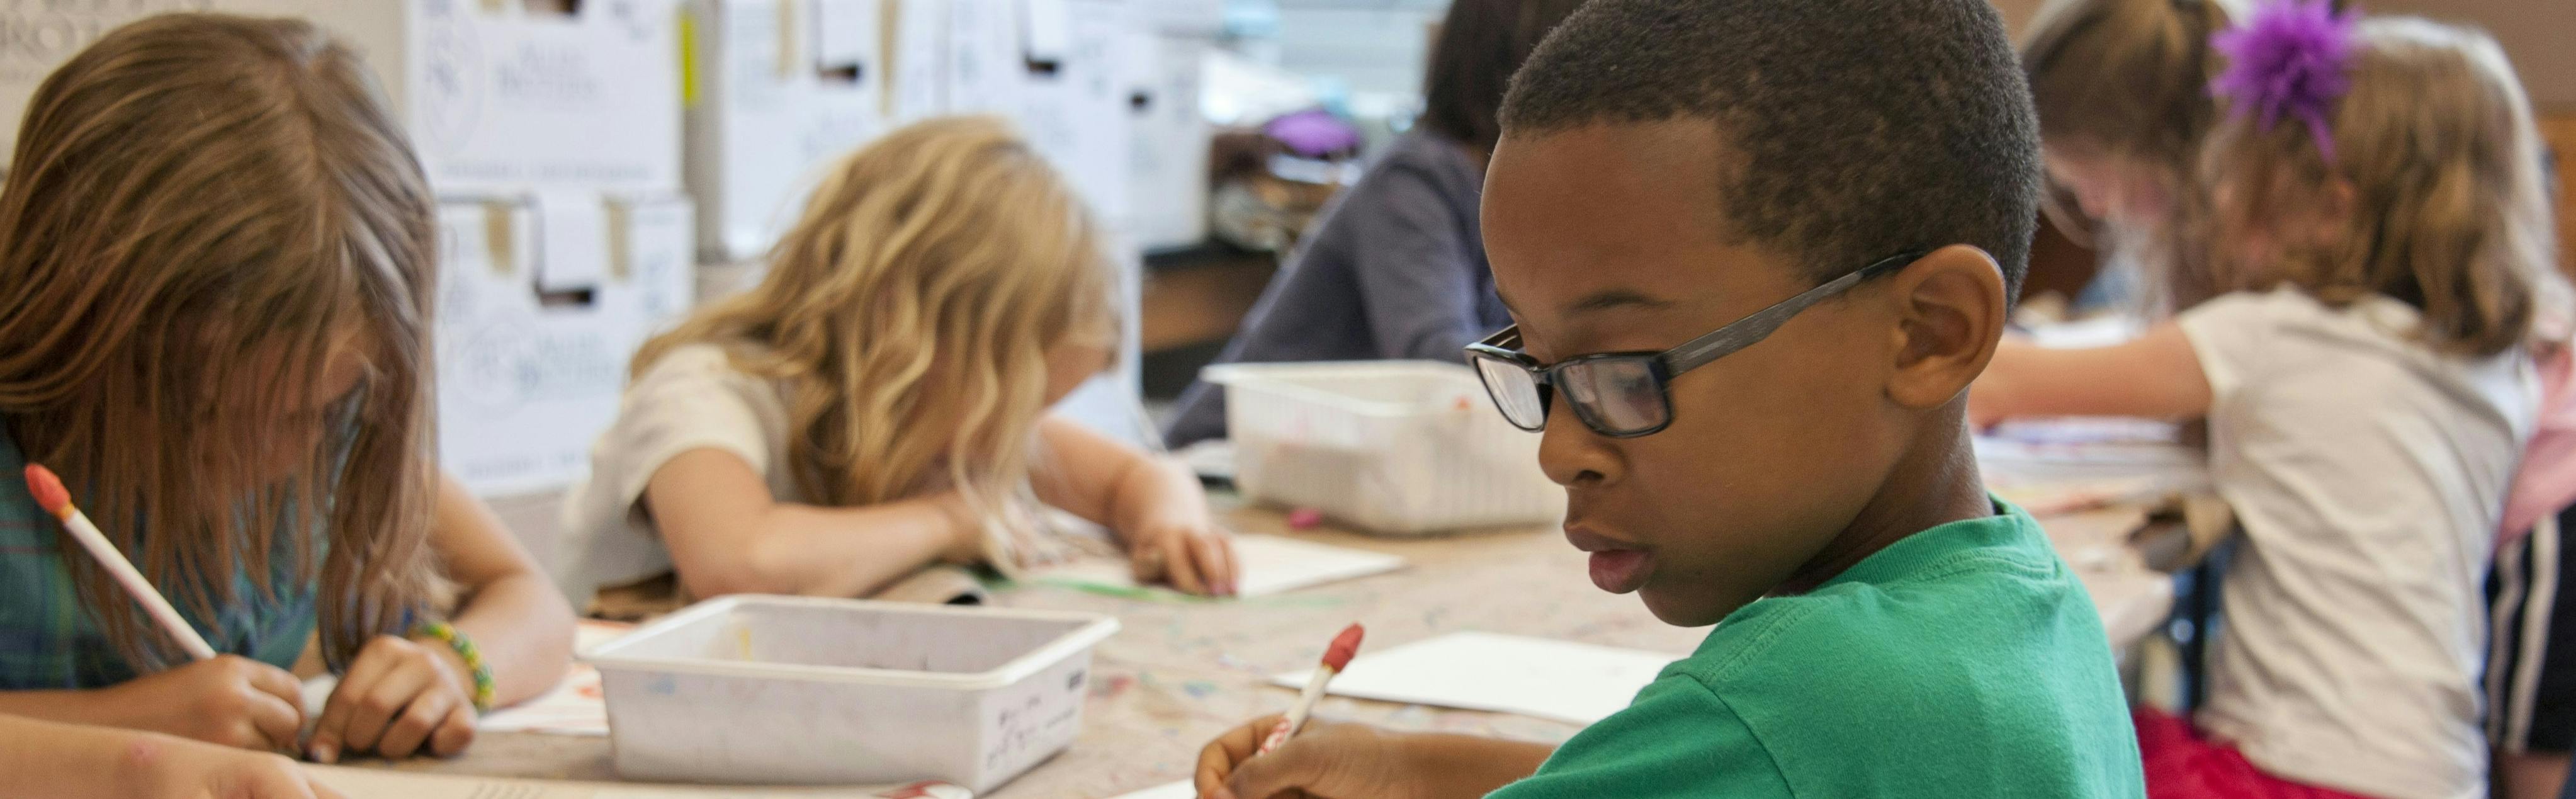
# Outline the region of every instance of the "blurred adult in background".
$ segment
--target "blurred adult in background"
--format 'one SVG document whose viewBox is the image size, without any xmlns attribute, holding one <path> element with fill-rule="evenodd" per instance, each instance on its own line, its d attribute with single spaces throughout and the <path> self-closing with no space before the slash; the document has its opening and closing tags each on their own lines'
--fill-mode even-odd
<svg viewBox="0 0 2576 799">
<path fill-rule="evenodd" d="M 1425 82 L 1425 109 L 1413 129 L 1396 139 L 1357 183 L 1337 197 L 1271 283 L 1217 363 L 1409 359 L 1460 360 L 1463 347 L 1510 323 L 1494 292 L 1477 219 L 1486 160 L 1499 134 L 1497 114 L 1508 81 L 1539 41 L 1583 0 L 1456 0 L 1448 11 L 1430 55 Z M 1175 447 L 1226 435 L 1222 388 L 1200 381 L 1185 390 L 1165 438 Z"/>
</svg>

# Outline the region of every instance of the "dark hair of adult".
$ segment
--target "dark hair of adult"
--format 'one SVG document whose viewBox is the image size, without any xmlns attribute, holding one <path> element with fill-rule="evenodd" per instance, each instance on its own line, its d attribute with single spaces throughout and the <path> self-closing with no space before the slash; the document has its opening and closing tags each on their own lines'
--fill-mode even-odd
<svg viewBox="0 0 2576 799">
<path fill-rule="evenodd" d="M 1424 84 L 1425 107 L 1417 124 L 1482 152 L 1490 152 L 1500 134 L 1498 116 L 1511 76 L 1553 28 L 1585 0 L 1453 0 L 1429 55 Z"/>
</svg>

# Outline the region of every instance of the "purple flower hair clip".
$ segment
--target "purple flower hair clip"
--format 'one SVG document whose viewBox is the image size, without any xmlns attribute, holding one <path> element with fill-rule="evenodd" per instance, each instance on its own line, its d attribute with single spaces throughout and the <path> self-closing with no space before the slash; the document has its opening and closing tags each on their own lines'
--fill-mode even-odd
<svg viewBox="0 0 2576 799">
<path fill-rule="evenodd" d="M 2213 34 L 2211 45 L 2229 58 L 2225 71 L 2211 82 L 2211 94 L 2229 100 L 2233 116 L 2256 113 L 2266 132 L 2287 115 L 2307 124 L 2325 160 L 2334 159 L 2331 113 L 2335 102 L 2349 90 L 2348 66 L 2356 20 L 2354 12 L 2336 12 L 2329 0 L 2279 0 L 2255 12 L 2244 24 Z"/>
</svg>

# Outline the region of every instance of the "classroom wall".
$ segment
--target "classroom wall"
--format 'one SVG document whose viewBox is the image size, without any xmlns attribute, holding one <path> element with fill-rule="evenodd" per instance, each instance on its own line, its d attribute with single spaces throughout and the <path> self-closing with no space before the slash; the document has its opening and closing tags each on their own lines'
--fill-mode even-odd
<svg viewBox="0 0 2576 799">
<path fill-rule="evenodd" d="M 2576 117 L 2576 4 L 2566 0 L 2373 0 L 2364 7 L 2373 14 L 2409 14 L 2485 28 L 2504 47 L 2538 108 L 2544 112 Z"/>
</svg>

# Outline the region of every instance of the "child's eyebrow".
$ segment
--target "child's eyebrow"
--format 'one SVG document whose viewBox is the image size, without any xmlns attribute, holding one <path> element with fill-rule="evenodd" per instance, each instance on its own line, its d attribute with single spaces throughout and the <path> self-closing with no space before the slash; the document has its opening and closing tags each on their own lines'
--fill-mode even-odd
<svg viewBox="0 0 2576 799">
<path fill-rule="evenodd" d="M 1638 291 L 1626 289 L 1609 289 L 1586 295 L 1565 305 L 1563 312 L 1568 315 L 1576 315 L 1616 309 L 1659 309 L 1671 306 L 1673 302 L 1648 296 Z"/>
</svg>

